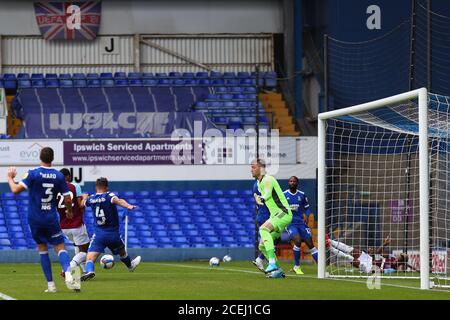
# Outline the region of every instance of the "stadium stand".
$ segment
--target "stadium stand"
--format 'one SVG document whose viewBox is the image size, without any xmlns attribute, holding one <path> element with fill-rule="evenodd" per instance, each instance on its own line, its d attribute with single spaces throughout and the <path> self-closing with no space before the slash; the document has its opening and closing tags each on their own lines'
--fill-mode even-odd
<svg viewBox="0 0 450 320">
<path fill-rule="evenodd" d="M 15 118 L 22 120 L 24 124 L 16 138 L 60 138 L 64 137 L 77 138 L 88 136 L 94 138 L 124 137 L 161 136 L 168 135 L 176 128 L 190 129 L 194 120 L 202 121 L 205 130 L 215 126 L 221 129 L 230 128 L 234 129 L 254 127 L 256 120 L 255 115 L 257 107 L 255 74 L 227 72 L 211 72 L 183 73 L 182 72 L 159 73 L 115 72 L 94 73 L 52 74 L 17 74 L 4 74 L 0 78 L 4 87 L 16 90 L 12 111 Z M 80 106 L 84 106 L 84 113 L 112 113 L 116 116 L 121 112 L 135 113 L 137 118 L 139 113 L 165 113 L 165 120 L 158 121 L 168 124 L 163 128 L 145 128 L 150 132 L 144 132 L 134 127 L 113 132 L 109 127 L 94 125 L 94 129 L 79 128 L 71 129 L 76 126 L 75 113 L 80 113 Z M 59 118 L 51 118 L 50 113 L 67 114 L 73 117 L 73 123 L 68 125 L 69 129 L 59 130 L 51 130 L 52 127 L 58 127 Z M 276 73 L 267 72 L 261 74 L 264 84 L 269 88 L 276 87 Z M 270 117 L 259 103 L 260 127 L 265 128 L 270 127 Z M 27 122 L 35 124 L 42 123 L 41 126 L 26 126 Z"/>
<path fill-rule="evenodd" d="M 231 190 L 225 191 L 219 190 L 211 191 L 205 190 L 195 191 L 187 190 L 182 192 L 176 191 L 164 191 L 156 190 L 151 192 L 145 191 L 129 191 L 118 194 L 131 203 L 140 207 L 129 215 L 128 237 L 128 248 L 167 248 L 238 247 L 254 247 L 254 201 L 251 190 Z M 27 212 L 22 209 L 28 208 L 28 193 L 22 193 L 16 196 L 11 192 L 0 194 L 0 250 L 21 249 L 34 249 L 35 245 L 27 223 Z M 91 210 L 87 209 L 85 215 L 85 221 L 89 234 L 93 233 L 93 218 Z M 125 210 L 121 210 L 121 231 L 124 235 L 124 218 Z M 219 193 L 223 201 L 216 201 Z M 171 201 L 161 198 L 162 193 Z"/>
</svg>

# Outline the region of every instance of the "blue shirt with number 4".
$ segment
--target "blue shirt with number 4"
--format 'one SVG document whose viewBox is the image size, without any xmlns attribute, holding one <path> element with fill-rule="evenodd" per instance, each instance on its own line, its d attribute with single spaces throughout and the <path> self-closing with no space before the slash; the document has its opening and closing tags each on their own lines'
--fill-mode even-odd
<svg viewBox="0 0 450 320">
<path fill-rule="evenodd" d="M 116 205 L 112 203 L 113 199 L 118 197 L 117 195 L 111 192 L 107 192 L 103 193 L 99 193 L 92 195 L 88 197 L 85 203 L 86 207 L 91 207 L 93 211 L 95 220 L 94 227 L 96 231 L 100 230 L 105 231 L 119 231 L 119 216 L 118 211 Z"/>
</svg>

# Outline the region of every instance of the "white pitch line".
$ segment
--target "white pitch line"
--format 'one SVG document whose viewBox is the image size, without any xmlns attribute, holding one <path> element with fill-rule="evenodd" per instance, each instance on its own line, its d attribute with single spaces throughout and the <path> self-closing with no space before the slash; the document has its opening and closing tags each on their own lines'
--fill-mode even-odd
<svg viewBox="0 0 450 320">
<path fill-rule="evenodd" d="M 155 264 L 172 267 L 179 267 L 208 270 L 213 268 L 209 267 L 196 266 L 177 264 L 154 263 Z M 260 272 L 238 269 L 220 268 L 214 268 L 214 270 L 227 271 L 246 273 L 255 274 L 263 274 Z M 409 289 L 418 290 L 423 291 L 419 288 L 393 284 L 382 283 L 381 285 L 383 286 L 398 287 L 396 288 Z M 354 280 L 348 279 L 344 279 L 328 278 L 322 280 L 327 280 L 344 281 L 358 283 L 362 284 L 365 282 L 361 281 Z M 286 273 L 286 277 L 299 279 L 306 278 L 313 279 L 317 279 L 317 277 L 304 275 L 300 276 L 292 275 L 287 275 Z M 428 292 L 443 292 L 450 293 L 450 290 L 445 290 L 433 289 Z"/>
<path fill-rule="evenodd" d="M 0 292 L 0 299 L 7 300 L 16 300 L 16 299 L 4 294 Z"/>
</svg>

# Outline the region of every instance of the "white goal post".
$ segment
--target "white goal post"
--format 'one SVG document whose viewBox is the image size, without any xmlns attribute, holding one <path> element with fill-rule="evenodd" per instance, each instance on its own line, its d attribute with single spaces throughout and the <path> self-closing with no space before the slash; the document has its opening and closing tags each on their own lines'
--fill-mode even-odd
<svg viewBox="0 0 450 320">
<path fill-rule="evenodd" d="M 430 289 L 430 274 L 448 281 L 447 253 L 449 244 L 447 223 L 450 223 L 447 205 L 449 206 L 450 176 L 448 163 L 450 98 L 428 94 L 426 87 L 379 100 L 319 114 L 318 121 L 318 278 L 337 277 L 370 277 L 370 272 L 363 273 L 361 255 L 369 251 L 370 266 L 378 256 L 383 262 L 388 258 L 404 267 L 393 269 L 397 278 L 420 279 L 420 289 Z M 445 251 L 445 270 L 436 272 L 431 256 Z M 400 264 L 392 252 L 404 252 L 407 256 Z M 430 216 L 430 206 L 439 212 Z M 388 236 L 389 241 L 385 248 L 381 245 Z M 326 243 L 326 234 L 332 240 Z M 336 245 L 331 248 L 330 243 Z"/>
</svg>

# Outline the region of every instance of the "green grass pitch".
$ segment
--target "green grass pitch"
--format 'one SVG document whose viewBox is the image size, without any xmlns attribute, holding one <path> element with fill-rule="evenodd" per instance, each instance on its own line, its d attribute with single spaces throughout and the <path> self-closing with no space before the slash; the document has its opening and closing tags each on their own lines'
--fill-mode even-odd
<svg viewBox="0 0 450 320">
<path fill-rule="evenodd" d="M 336 280 L 320 280 L 316 278 L 316 266 L 308 265 L 303 266 L 304 276 L 296 275 L 288 272 L 286 279 L 268 279 L 249 262 L 238 262 L 222 263 L 218 268 L 210 268 L 207 261 L 188 262 L 142 263 L 134 273 L 129 273 L 119 261 L 112 270 L 103 270 L 96 264 L 96 279 L 82 283 L 82 291 L 78 293 L 68 291 L 58 273 L 59 265 L 52 265 L 58 292 L 53 294 L 43 293 L 46 283 L 39 264 L 0 264 L 0 293 L 19 300 L 26 299 L 104 300 L 113 299 L 151 300 L 158 299 L 183 300 L 187 299 L 238 300 L 316 299 L 442 299 L 450 300 L 450 291 L 440 291 L 432 290 L 424 291 L 407 287 L 417 287 L 419 282 L 410 280 L 381 280 L 381 289 L 368 290 L 365 280 L 348 281 Z M 281 263 L 284 269 L 289 270 L 291 264 Z"/>
</svg>

